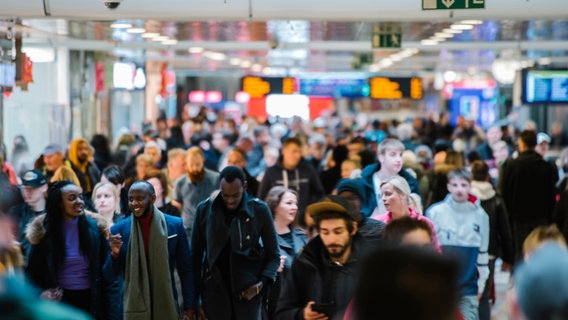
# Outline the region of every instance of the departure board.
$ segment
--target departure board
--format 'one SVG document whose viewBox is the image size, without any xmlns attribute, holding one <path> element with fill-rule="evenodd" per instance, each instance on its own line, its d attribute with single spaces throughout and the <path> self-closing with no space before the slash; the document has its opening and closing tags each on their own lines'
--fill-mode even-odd
<svg viewBox="0 0 568 320">
<path fill-rule="evenodd" d="M 404 98 L 417 99 L 421 99 L 423 96 L 422 79 L 415 77 L 374 77 L 369 79 L 370 93 L 370 97 L 373 99 L 400 99 Z"/>
<path fill-rule="evenodd" d="M 524 90 L 523 95 L 526 103 L 568 103 L 568 70 L 529 70 L 524 72 Z"/>
<path fill-rule="evenodd" d="M 242 91 L 249 93 L 251 98 L 260 98 L 264 97 L 269 94 L 291 94 L 295 93 L 296 89 L 296 79 L 291 77 L 266 77 L 246 76 L 241 79 L 241 87 Z"/>
</svg>

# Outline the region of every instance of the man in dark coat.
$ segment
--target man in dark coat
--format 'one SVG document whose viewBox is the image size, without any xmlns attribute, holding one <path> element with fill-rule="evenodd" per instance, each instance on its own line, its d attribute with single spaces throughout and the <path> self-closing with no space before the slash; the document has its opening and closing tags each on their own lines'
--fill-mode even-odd
<svg viewBox="0 0 568 320">
<path fill-rule="evenodd" d="M 249 173 L 246 168 L 247 162 L 247 155 L 245 151 L 237 147 L 231 149 L 227 154 L 227 165 L 232 166 L 236 166 L 242 169 L 245 175 L 247 186 L 247 190 L 253 197 L 257 195 L 260 184 L 258 180 Z"/>
<path fill-rule="evenodd" d="M 364 239 L 357 234 L 357 224 L 344 206 L 332 200 L 311 204 L 306 211 L 315 219 L 319 234 L 307 244 L 303 251 L 292 264 L 292 268 L 284 281 L 276 313 L 276 320 L 303 319 L 342 319 L 349 303 L 353 297 L 358 276 L 358 271 L 368 247 Z"/>
<path fill-rule="evenodd" d="M 244 173 L 239 167 L 227 166 L 220 174 L 220 193 L 215 197 L 204 200 L 197 207 L 191 237 L 191 246 L 190 255 L 192 263 L 193 298 L 191 302 L 193 313 L 210 320 L 260 320 L 261 316 L 263 297 L 266 292 L 265 288 L 274 282 L 280 262 L 280 257 L 276 234 L 271 214 L 266 204 L 258 199 L 252 197 L 245 191 L 246 185 Z"/>
<path fill-rule="evenodd" d="M 500 185 L 499 189 L 502 195 L 511 220 L 513 235 L 515 242 L 515 260 L 523 258 L 522 247 L 524 239 L 535 227 L 552 223 L 552 215 L 555 202 L 555 173 L 553 169 L 534 149 L 537 143 L 536 132 L 529 130 L 523 130 L 518 137 L 518 146 L 519 156 L 515 159 L 510 159 L 503 164 L 502 176 L 499 180 Z"/>
<path fill-rule="evenodd" d="M 272 187 L 280 185 L 295 190 L 298 194 L 298 207 L 301 218 L 305 209 L 310 204 L 319 201 L 324 194 L 324 190 L 318 175 L 311 165 L 302 158 L 302 142 L 297 138 L 289 138 L 284 141 L 282 151 L 282 155 L 277 164 L 267 169 L 260 185 L 258 194 L 258 198 L 264 199 Z"/>
<path fill-rule="evenodd" d="M 400 140 L 388 138 L 381 142 L 378 149 L 378 157 L 379 163 L 366 166 L 362 172 L 362 180 L 365 192 L 363 206 L 361 211 L 365 217 L 373 216 L 377 217 L 387 212 L 381 200 L 382 196 L 380 189 L 381 182 L 397 174 L 403 177 L 408 183 L 412 193 L 420 194 L 418 181 L 412 175 L 402 168 L 402 153 L 404 150 L 404 146 Z"/>
</svg>

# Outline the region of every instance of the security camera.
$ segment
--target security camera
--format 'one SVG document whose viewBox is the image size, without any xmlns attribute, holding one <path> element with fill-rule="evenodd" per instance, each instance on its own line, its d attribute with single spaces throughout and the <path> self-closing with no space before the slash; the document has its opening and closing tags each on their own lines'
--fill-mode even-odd
<svg viewBox="0 0 568 320">
<path fill-rule="evenodd" d="M 111 9 L 116 9 L 120 4 L 123 0 L 102 0 L 102 1 L 107 8 L 113 10 Z"/>
</svg>

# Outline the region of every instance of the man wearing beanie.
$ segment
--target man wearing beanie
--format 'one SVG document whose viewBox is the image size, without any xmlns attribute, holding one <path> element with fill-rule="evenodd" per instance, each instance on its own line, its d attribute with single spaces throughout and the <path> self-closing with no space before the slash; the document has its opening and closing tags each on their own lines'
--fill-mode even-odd
<svg viewBox="0 0 568 320">
<path fill-rule="evenodd" d="M 363 182 L 359 179 L 343 179 L 338 182 L 336 189 L 338 195 L 348 201 L 352 208 L 351 215 L 358 225 L 358 233 L 373 247 L 381 243 L 382 231 L 385 227 L 385 223 L 368 217 L 363 215 L 361 211 L 362 206 L 365 202 L 364 195 L 365 195 Z"/>
</svg>

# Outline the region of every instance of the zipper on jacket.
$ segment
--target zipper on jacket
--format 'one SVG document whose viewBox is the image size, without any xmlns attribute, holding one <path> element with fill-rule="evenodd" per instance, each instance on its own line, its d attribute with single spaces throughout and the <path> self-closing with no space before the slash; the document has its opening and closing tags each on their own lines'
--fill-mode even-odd
<svg viewBox="0 0 568 320">
<path fill-rule="evenodd" d="M 240 222 L 240 219 L 237 217 L 238 228 L 239 232 L 239 243 L 241 251 L 242 249 L 242 245 L 243 247 L 242 240 L 242 234 Z"/>
</svg>

